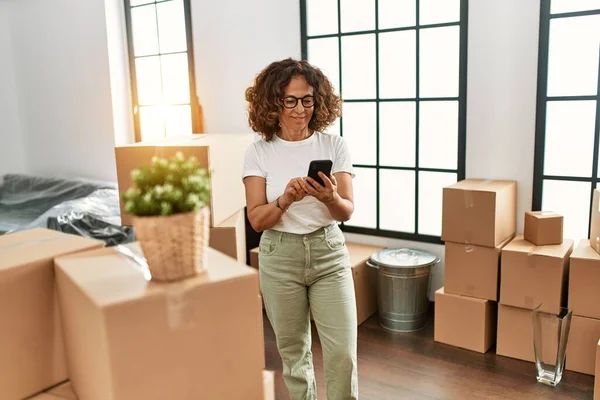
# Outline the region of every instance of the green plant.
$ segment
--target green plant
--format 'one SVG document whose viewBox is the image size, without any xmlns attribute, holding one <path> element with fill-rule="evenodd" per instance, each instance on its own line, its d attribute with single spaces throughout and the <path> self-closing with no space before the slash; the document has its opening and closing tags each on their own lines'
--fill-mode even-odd
<svg viewBox="0 0 600 400">
<path fill-rule="evenodd" d="M 125 211 L 129 214 L 140 216 L 155 216 L 160 215 L 165 216 L 180 213 L 196 211 L 207 205 L 210 198 L 210 172 L 200 166 L 197 159 L 193 156 L 186 159 L 180 151 L 170 159 L 153 157 L 150 165 L 135 169 L 131 173 L 132 180 L 134 185 L 123 194 L 122 198 L 125 202 Z"/>
</svg>

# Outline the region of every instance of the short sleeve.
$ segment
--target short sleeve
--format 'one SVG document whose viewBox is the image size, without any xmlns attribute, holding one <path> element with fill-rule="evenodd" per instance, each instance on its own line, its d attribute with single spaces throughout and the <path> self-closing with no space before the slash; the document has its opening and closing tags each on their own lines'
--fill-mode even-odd
<svg viewBox="0 0 600 400">
<path fill-rule="evenodd" d="M 338 137 L 335 150 L 335 157 L 332 169 L 332 173 L 345 172 L 349 173 L 353 177 L 355 176 L 352 162 L 349 150 L 346 142 L 343 137 Z"/>
<path fill-rule="evenodd" d="M 255 144 L 253 143 L 246 149 L 244 162 L 243 169 L 242 179 L 249 176 L 258 176 L 266 178 L 266 174 L 264 170 L 258 153 Z"/>
</svg>

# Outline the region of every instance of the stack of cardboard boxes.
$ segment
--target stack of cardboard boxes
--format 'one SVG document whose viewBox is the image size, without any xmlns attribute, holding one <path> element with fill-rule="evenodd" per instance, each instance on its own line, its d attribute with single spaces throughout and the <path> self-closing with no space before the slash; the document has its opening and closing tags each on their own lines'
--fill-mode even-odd
<svg viewBox="0 0 600 400">
<path fill-rule="evenodd" d="M 526 212 L 524 223 L 524 235 L 519 235 L 502 250 L 500 303 L 498 313 L 497 354 L 527 361 L 534 361 L 532 310 L 538 308 L 545 312 L 556 312 L 557 308 L 566 306 L 566 301 L 569 265 L 569 258 L 573 249 L 573 240 L 563 238 L 563 217 L 555 213 L 542 211 L 543 212 Z"/>
<path fill-rule="evenodd" d="M 434 336 L 435 341 L 483 353 L 495 345 L 497 304 L 499 287 L 499 271 L 501 251 L 514 236 L 516 231 L 516 211 L 517 185 L 514 181 L 467 179 L 445 188 L 443 194 L 442 238 L 445 243 L 445 286 L 435 293 L 435 313 Z"/>
<path fill-rule="evenodd" d="M 367 262 L 375 252 L 382 250 L 382 247 L 347 242 L 346 245 L 349 253 L 356 299 L 357 321 L 358 325 L 360 325 L 377 312 L 377 295 L 376 291 L 377 283 L 377 270 L 367 266 Z M 250 256 L 251 266 L 259 270 L 259 248 L 251 249 Z M 311 312 L 311 320 L 313 319 Z"/>
<path fill-rule="evenodd" d="M 185 157 L 195 156 L 203 167 L 211 171 L 212 181 L 210 205 L 211 217 L 210 246 L 215 249 L 246 264 L 245 233 L 245 219 L 244 215 L 245 199 L 244 187 L 241 180 L 245 149 L 253 142 L 254 134 L 202 134 L 170 138 L 149 142 L 142 142 L 129 145 L 120 146 L 115 149 L 119 191 L 123 193 L 132 185 L 131 170 L 150 164 L 153 155 L 168 158 L 181 151 Z M 121 199 L 121 225 L 131 225 L 131 216 L 125 213 L 123 201 Z"/>
<path fill-rule="evenodd" d="M 600 193 L 597 189 L 594 191 L 590 240 L 582 240 L 571 255 L 569 277 L 568 305 L 573 313 L 567 349 L 566 369 L 590 375 L 596 374 L 596 349 L 600 336 L 600 242 L 599 238 L 600 232 Z"/>
<path fill-rule="evenodd" d="M 264 371 L 264 349 L 262 314 L 257 296 L 258 278 L 256 271 L 245 265 L 244 191 L 240 176 L 243 153 L 252 140 L 252 135 L 195 135 L 187 138 L 168 139 L 150 144 L 144 143 L 116 148 L 119 189 L 124 192 L 131 184 L 130 172 L 134 168 L 148 164 L 154 155 L 168 157 L 181 150 L 186 156 L 195 155 L 203 165 L 212 171 L 211 224 L 212 247 L 220 250 L 208 249 L 207 271 L 191 278 L 172 283 L 149 282 L 143 265 L 138 262 L 141 251 L 136 243 L 121 247 L 105 248 L 102 242 L 42 229 L 0 236 L 0 310 L 4 323 L 0 325 L 0 336 L 5 350 L 0 358 L 0 397 L 14 399 L 36 395 L 35 399 L 76 398 L 95 400 L 193 398 L 273 400 L 273 375 Z M 123 213 L 123 224 L 130 224 L 129 216 Z M 55 387 L 68 379 L 68 384 Z"/>
</svg>

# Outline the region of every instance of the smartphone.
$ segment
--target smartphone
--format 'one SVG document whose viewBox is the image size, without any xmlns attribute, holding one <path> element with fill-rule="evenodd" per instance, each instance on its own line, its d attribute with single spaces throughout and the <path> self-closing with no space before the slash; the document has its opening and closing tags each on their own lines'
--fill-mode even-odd
<svg viewBox="0 0 600 400">
<path fill-rule="evenodd" d="M 307 176 L 313 179 L 323 186 L 325 186 L 325 184 L 321 178 L 318 174 L 318 172 L 322 172 L 328 177 L 330 176 L 333 164 L 331 160 L 312 160 L 309 166 L 309 170 Z"/>
</svg>

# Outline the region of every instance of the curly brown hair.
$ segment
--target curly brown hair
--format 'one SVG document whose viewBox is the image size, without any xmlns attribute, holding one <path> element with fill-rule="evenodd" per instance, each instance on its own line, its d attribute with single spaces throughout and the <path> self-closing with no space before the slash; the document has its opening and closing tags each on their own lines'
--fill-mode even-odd
<svg viewBox="0 0 600 400">
<path fill-rule="evenodd" d="M 294 76 L 303 76 L 307 82 L 314 90 L 315 103 L 313 115 L 308 126 L 313 131 L 323 131 L 341 116 L 342 101 L 334 92 L 333 85 L 320 69 L 303 60 L 288 59 L 274 62 L 269 65 L 258 74 L 253 84 L 245 91 L 245 97 L 248 102 L 248 119 L 250 127 L 268 141 L 280 130 L 279 116 L 283 109 L 281 102 L 285 89 Z"/>
</svg>

